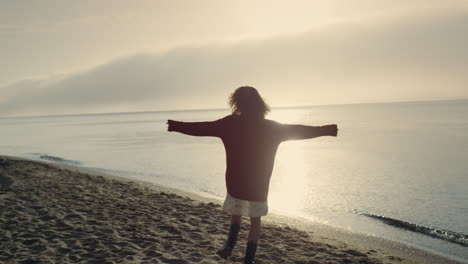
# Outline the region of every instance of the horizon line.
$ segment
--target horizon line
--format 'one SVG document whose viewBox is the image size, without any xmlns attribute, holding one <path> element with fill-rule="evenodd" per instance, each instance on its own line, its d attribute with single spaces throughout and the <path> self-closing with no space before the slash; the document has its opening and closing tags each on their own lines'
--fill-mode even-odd
<svg viewBox="0 0 468 264">
<path fill-rule="evenodd" d="M 203 111 L 215 111 L 226 110 L 230 107 L 222 108 L 217 108 L 204 108 L 182 109 L 166 109 L 158 110 L 136 111 L 112 112 L 101 112 L 81 113 L 59 114 L 33 115 L 4 116 L 0 116 L 0 119 L 25 118 L 50 117 L 82 116 L 107 115 L 137 114 L 152 113 L 176 112 Z M 392 101 L 368 102 L 346 103 L 317 104 L 307 105 L 281 105 L 271 106 L 272 109 L 301 108 L 317 107 L 336 106 L 366 105 L 385 104 L 392 104 L 415 103 L 433 102 L 456 101 L 464 101 L 468 100 L 468 96 L 464 98 L 443 99 L 421 100 L 414 100 Z"/>
</svg>

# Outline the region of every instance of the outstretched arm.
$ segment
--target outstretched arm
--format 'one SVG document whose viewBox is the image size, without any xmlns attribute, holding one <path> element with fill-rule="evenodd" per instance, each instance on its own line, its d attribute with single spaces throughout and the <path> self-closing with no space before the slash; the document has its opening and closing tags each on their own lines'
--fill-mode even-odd
<svg viewBox="0 0 468 264">
<path fill-rule="evenodd" d="M 282 125 L 283 140 L 293 140 L 306 139 L 318 137 L 323 136 L 337 136 L 338 129 L 336 124 L 331 124 L 333 125 L 317 126 L 293 125 Z"/>
<path fill-rule="evenodd" d="M 168 127 L 168 132 L 174 132 L 172 131 L 178 132 L 189 135 L 196 136 L 207 136 L 220 137 L 220 127 L 219 120 L 215 121 L 207 122 L 185 122 L 170 120 L 167 121 Z"/>
</svg>

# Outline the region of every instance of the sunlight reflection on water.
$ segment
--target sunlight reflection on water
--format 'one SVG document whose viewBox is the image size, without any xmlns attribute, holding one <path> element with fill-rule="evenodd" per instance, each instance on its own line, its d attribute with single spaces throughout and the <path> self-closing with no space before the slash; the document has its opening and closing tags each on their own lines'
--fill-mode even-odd
<svg viewBox="0 0 468 264">
<path fill-rule="evenodd" d="M 274 186 L 272 186 L 269 199 L 269 203 L 272 208 L 291 214 L 295 214 L 299 213 L 303 210 L 305 203 L 308 190 L 307 186 L 305 161 L 303 148 L 295 142 L 291 142 L 286 146 L 281 146 L 278 152 L 275 167 L 275 179 L 273 182 Z"/>
</svg>

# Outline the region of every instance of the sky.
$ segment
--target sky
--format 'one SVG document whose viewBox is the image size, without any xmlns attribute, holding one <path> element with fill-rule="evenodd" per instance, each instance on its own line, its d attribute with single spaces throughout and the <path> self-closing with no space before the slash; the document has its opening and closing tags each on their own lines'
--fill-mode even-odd
<svg viewBox="0 0 468 264">
<path fill-rule="evenodd" d="M 35 115 L 220 108 L 227 108 L 227 96 L 237 87 L 247 85 L 255 86 L 271 106 L 339 104 L 396 101 L 461 99 L 468 98 L 468 2 L 463 0 L 317 0 L 259 1 L 235 0 L 160 1 L 156 0 L 123 1 L 117 0 L 89 0 L 73 1 L 51 0 L 0 0 L 0 116 Z"/>
</svg>

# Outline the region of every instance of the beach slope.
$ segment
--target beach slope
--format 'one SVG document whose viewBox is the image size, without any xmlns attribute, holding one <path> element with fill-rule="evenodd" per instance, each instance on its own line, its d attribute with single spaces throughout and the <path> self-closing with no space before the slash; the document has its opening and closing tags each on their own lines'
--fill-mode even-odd
<svg viewBox="0 0 468 264">
<path fill-rule="evenodd" d="M 222 212 L 219 204 L 203 202 L 164 191 L 147 185 L 100 175 L 90 172 L 48 163 L 0 156 L 0 263 L 189 263 L 241 263 L 245 248 L 248 224 L 244 224 L 235 254 L 228 260 L 222 260 L 214 252 L 224 244 L 229 224 L 229 216 Z M 368 263 L 415 263 L 397 256 L 389 255 L 377 248 L 373 250 L 356 249 L 339 241 L 315 239 L 313 232 L 304 232 L 291 227 L 272 224 L 265 224 L 263 228 L 256 263 Z"/>
</svg>

